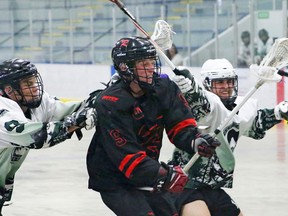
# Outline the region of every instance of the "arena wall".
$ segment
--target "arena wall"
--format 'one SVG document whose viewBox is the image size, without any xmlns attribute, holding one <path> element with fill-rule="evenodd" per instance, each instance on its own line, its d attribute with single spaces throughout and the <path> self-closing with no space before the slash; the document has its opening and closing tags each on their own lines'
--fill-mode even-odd
<svg viewBox="0 0 288 216">
<path fill-rule="evenodd" d="M 85 65 L 55 64 L 36 64 L 37 67 L 44 81 L 44 88 L 49 94 L 65 99 L 83 99 L 87 97 L 89 93 L 97 89 L 101 89 L 106 87 L 101 83 L 107 83 L 114 72 L 112 65 Z M 259 99 L 259 107 L 273 107 L 280 101 L 285 99 L 288 95 L 287 84 L 285 81 L 286 77 L 281 84 L 270 83 L 266 83 L 258 89 L 258 91 L 252 97 Z M 255 84 L 257 80 L 255 76 L 247 69 L 240 68 L 235 70 L 239 78 L 239 95 L 245 95 Z M 196 78 L 196 79 L 200 80 L 200 68 L 196 67 L 190 67 L 189 69 Z M 170 77 L 173 76 L 173 72 L 167 67 L 162 67 L 162 73 L 167 73 Z"/>
</svg>

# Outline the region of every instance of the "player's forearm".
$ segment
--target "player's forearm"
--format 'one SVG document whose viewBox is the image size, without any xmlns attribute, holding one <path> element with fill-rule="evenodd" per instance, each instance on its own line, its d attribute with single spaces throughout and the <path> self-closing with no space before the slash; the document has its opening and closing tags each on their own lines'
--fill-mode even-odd
<svg viewBox="0 0 288 216">
<path fill-rule="evenodd" d="M 1 146 L 6 147 L 12 147 L 19 146 L 38 149 L 41 148 L 46 148 L 54 145 L 68 138 L 69 133 L 66 127 L 64 127 L 62 122 L 43 123 L 39 122 L 32 122 L 20 123 L 16 121 L 12 122 L 6 122 L 5 127 L 1 129 Z"/>
</svg>

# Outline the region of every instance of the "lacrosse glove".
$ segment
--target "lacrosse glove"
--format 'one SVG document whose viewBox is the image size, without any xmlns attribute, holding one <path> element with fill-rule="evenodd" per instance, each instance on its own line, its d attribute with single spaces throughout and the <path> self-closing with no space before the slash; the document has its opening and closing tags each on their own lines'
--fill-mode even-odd
<svg viewBox="0 0 288 216">
<path fill-rule="evenodd" d="M 200 134 L 196 136 L 196 139 L 192 140 L 192 144 L 191 145 L 194 152 L 198 152 L 199 155 L 205 157 L 211 157 L 215 152 L 216 147 L 220 146 L 220 142 L 215 138 L 214 138 L 208 134 Z"/>
<path fill-rule="evenodd" d="M 274 113 L 277 120 L 288 120 L 288 101 L 283 101 L 281 102 L 277 105 L 276 106 L 274 109 Z"/>
<path fill-rule="evenodd" d="M 188 181 L 188 176 L 184 172 L 180 166 L 170 166 L 163 162 L 161 162 L 161 166 L 160 166 L 156 182 L 153 187 L 153 192 L 167 191 L 174 192 L 182 192 L 185 186 Z"/>
<path fill-rule="evenodd" d="M 63 122 L 64 122 L 65 127 L 70 128 L 68 127 L 75 126 L 80 128 L 84 128 L 83 127 L 87 130 L 89 130 L 96 126 L 97 120 L 97 113 L 95 108 L 86 107 L 78 109 L 75 113 L 74 111 L 72 114 L 65 117 Z"/>
<path fill-rule="evenodd" d="M 190 94 L 198 93 L 200 88 L 198 84 L 195 80 L 194 76 L 191 74 L 189 70 L 183 67 L 178 67 L 177 70 L 178 71 L 176 76 L 172 77 L 172 81 L 174 81 L 177 85 L 178 86 L 182 93 L 186 95 L 186 93 L 192 95 Z"/>
</svg>

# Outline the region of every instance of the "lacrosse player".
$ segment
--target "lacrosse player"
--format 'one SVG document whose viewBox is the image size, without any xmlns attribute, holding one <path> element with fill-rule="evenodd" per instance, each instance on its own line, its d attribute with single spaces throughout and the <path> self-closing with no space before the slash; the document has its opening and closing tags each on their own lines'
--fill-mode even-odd
<svg viewBox="0 0 288 216">
<path fill-rule="evenodd" d="M 88 106 L 88 101 L 80 102 L 68 102 L 64 103 L 57 99 L 48 95 L 43 89 L 43 85 L 41 77 L 34 64 L 26 60 L 16 59 L 7 60 L 0 63 L 0 157 L 0 216 L 2 207 L 6 201 L 10 201 L 12 194 L 15 174 L 25 159 L 30 149 L 38 149 L 51 147 L 71 137 L 73 131 L 76 129 L 79 135 L 79 129 L 83 128 L 90 129 L 94 127 L 96 117 L 96 113 L 95 109 Z"/>
<path fill-rule="evenodd" d="M 99 192 L 104 203 L 118 216 L 137 215 L 151 216 L 156 215 L 167 216 L 178 215 L 173 201 L 170 192 L 181 192 L 188 179 L 179 166 L 169 166 L 158 161 L 162 143 L 164 127 L 169 138 L 178 148 L 186 151 L 191 154 L 197 150 L 209 155 L 213 154 L 219 142 L 208 135 L 199 134 L 196 123 L 178 86 L 168 78 L 160 78 L 160 62 L 155 48 L 147 38 L 137 37 L 129 37 L 118 40 L 112 51 L 112 58 L 115 68 L 121 78 L 99 94 L 96 100 L 96 105 L 98 120 L 97 128 L 89 147 L 87 157 L 87 165 L 89 177 L 89 188 Z M 143 190 L 142 187 L 149 187 L 152 191 Z"/>
<path fill-rule="evenodd" d="M 235 216 L 242 215 L 241 211 L 232 199 L 222 188 L 232 188 L 234 167 L 230 170 L 226 170 L 222 167 L 221 160 L 222 155 L 217 153 L 217 149 L 224 145 L 230 146 L 231 151 L 224 152 L 231 155 L 235 147 L 240 136 L 246 136 L 255 139 L 261 139 L 265 136 L 265 132 L 276 124 L 280 123 L 282 119 L 288 119 L 288 102 L 283 102 L 271 109 L 257 109 L 257 101 L 253 99 L 248 99 L 240 110 L 217 137 L 221 144 L 216 150 L 216 154 L 212 155 L 210 158 L 200 157 L 193 166 L 189 169 L 189 180 L 184 191 L 177 201 L 177 205 L 178 209 L 182 209 L 181 215 L 186 216 L 196 216 L 200 215 L 211 216 Z M 242 100 L 238 93 L 238 79 L 232 64 L 226 59 L 209 59 L 202 65 L 201 76 L 204 89 L 200 86 L 194 78 L 190 79 L 186 78 L 182 75 L 173 77 L 173 81 L 178 85 L 184 95 L 199 126 L 207 126 L 206 132 L 213 133 L 224 119 L 228 116 L 231 110 Z M 172 160 L 169 164 L 182 166 L 186 164 L 193 155 L 181 150 L 175 149 Z M 264 71 L 262 76 L 269 76 L 269 70 L 266 75 Z M 282 77 L 277 78 L 279 81 Z"/>
</svg>

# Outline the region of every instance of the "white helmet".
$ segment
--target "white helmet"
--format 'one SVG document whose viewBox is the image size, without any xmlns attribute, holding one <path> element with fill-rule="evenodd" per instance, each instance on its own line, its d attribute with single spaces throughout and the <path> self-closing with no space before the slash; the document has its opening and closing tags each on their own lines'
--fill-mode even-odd
<svg viewBox="0 0 288 216">
<path fill-rule="evenodd" d="M 204 63 L 201 70 L 201 76 L 202 82 L 205 88 L 209 91 L 211 91 L 212 83 L 214 80 L 229 79 L 233 79 L 234 81 L 234 89 L 233 93 L 230 98 L 220 98 L 224 104 L 225 105 L 230 105 L 235 102 L 236 98 L 238 95 L 238 77 L 235 72 L 235 70 L 232 65 L 227 59 L 223 58 L 224 59 L 209 59 L 206 61 Z"/>
</svg>

